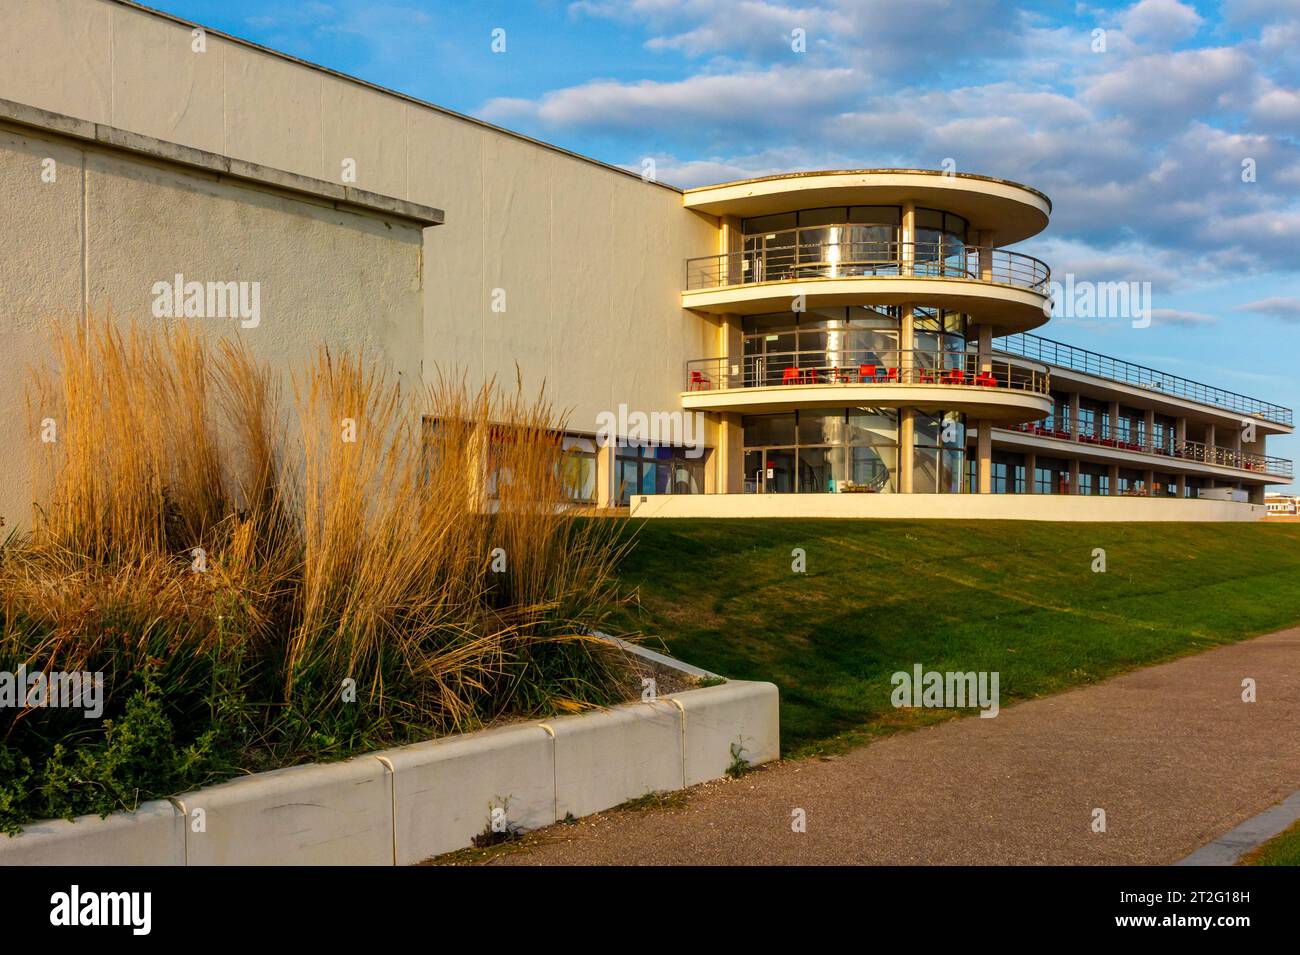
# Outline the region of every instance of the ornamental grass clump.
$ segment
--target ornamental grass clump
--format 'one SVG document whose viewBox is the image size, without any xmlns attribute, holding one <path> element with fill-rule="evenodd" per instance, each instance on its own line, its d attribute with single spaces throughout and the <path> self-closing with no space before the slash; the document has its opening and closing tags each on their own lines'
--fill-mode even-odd
<svg viewBox="0 0 1300 955">
<path fill-rule="evenodd" d="M 628 699 L 633 679 L 622 652 L 594 636 L 617 600 L 613 569 L 624 546 L 616 521 L 589 518 L 571 506 L 563 487 L 562 416 L 545 399 L 449 376 L 412 395 L 364 356 L 321 351 L 281 379 L 237 340 L 207 338 L 185 326 L 145 328 L 98 320 L 54 331 L 51 366 L 35 373 L 28 404 L 39 452 L 32 526 L 0 547 L 0 672 L 103 674 L 102 718 L 87 719 L 80 710 L 29 705 L 0 708 L 0 765 L 12 767 L 0 801 L 0 826 L 37 816 L 105 812 L 246 770 L 346 755 L 385 744 L 472 728 L 503 717 L 568 712 Z"/>
</svg>

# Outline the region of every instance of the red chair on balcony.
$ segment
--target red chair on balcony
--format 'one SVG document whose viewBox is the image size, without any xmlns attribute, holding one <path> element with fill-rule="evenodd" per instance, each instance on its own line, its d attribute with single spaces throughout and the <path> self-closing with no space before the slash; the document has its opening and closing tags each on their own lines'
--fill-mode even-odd
<svg viewBox="0 0 1300 955">
<path fill-rule="evenodd" d="M 859 370 L 859 382 L 863 383 L 870 382 L 874 383 L 876 379 L 876 365 L 872 364 L 861 364 Z"/>
<path fill-rule="evenodd" d="M 975 378 L 975 382 L 978 386 L 989 387 L 997 387 L 997 381 L 995 377 L 991 372 L 985 371 L 981 371 Z"/>
<path fill-rule="evenodd" d="M 951 369 L 944 375 L 944 383 L 956 385 L 965 385 L 965 372 L 961 369 Z"/>
<path fill-rule="evenodd" d="M 783 370 L 782 377 L 782 385 L 797 384 L 803 384 L 803 379 L 800 370 L 792 367 Z"/>
<path fill-rule="evenodd" d="M 889 367 L 885 372 L 884 380 L 887 382 L 896 383 L 898 382 L 898 367 Z"/>
<path fill-rule="evenodd" d="M 711 387 L 711 381 L 701 372 L 693 369 L 690 373 L 690 380 L 688 390 L 693 391 L 709 390 Z"/>
</svg>

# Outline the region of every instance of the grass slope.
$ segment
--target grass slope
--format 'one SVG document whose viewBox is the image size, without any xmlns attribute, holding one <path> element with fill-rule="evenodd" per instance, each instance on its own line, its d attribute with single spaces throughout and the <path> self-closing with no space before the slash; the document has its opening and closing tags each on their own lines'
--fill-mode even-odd
<svg viewBox="0 0 1300 955">
<path fill-rule="evenodd" d="M 782 691 L 782 744 L 788 756 L 840 749 L 880 732 L 951 716 L 947 711 L 897 710 L 890 705 L 891 673 L 922 663 L 927 670 L 1000 671 L 1002 705 L 1105 678 L 1117 672 L 1297 624 L 1300 612 L 1300 524 L 1087 524 L 969 521 L 652 520 L 629 526 L 637 544 L 620 566 L 621 581 L 634 598 L 620 623 L 660 639 L 675 656 L 735 678 L 773 681 Z M 806 573 L 791 572 L 794 548 L 806 551 Z M 1093 572 L 1095 548 L 1105 549 L 1106 573 Z"/>
<path fill-rule="evenodd" d="M 1287 829 L 1248 854 L 1239 861 L 1238 865 L 1263 866 L 1300 866 L 1300 821 Z"/>
</svg>

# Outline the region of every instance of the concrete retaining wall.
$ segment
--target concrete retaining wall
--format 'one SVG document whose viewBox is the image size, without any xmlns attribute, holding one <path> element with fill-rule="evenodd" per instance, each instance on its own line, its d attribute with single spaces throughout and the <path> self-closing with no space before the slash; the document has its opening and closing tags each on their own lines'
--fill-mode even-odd
<svg viewBox="0 0 1300 955">
<path fill-rule="evenodd" d="M 503 823 L 523 829 L 537 829 L 557 821 L 554 736 L 541 723 L 505 727 L 401 748 L 378 754 L 378 759 L 387 763 L 393 774 L 394 849 L 397 864 L 409 864 L 470 845 L 474 835 L 483 832 L 495 807 L 503 810 Z"/>
<path fill-rule="evenodd" d="M 169 800 L 142 803 L 134 813 L 119 813 L 102 819 L 97 816 L 82 817 L 76 821 L 49 820 L 31 824 L 17 837 L 0 836 L 0 865 L 185 865 L 184 818 Z"/>
<path fill-rule="evenodd" d="M 0 864 L 222 865 L 409 864 L 466 846 L 488 827 L 494 806 L 503 810 L 502 824 L 527 830 L 605 809 L 650 792 L 677 789 L 722 776 L 733 761 L 733 742 L 752 766 L 779 758 L 778 693 L 772 683 L 732 682 L 587 714 L 508 726 L 394 749 L 339 763 L 301 766 L 250 776 L 163 801 L 145 803 L 136 813 L 35 823 L 14 838 L 0 837 Z"/>
<path fill-rule="evenodd" d="M 754 684 L 729 682 L 721 685 L 667 696 L 681 711 L 682 717 L 684 784 L 688 786 L 723 776 L 738 756 L 749 765 L 758 765 L 779 759 L 779 709 L 777 692 L 755 693 L 748 689 Z"/>
<path fill-rule="evenodd" d="M 659 701 L 615 708 L 607 711 L 558 719 L 547 724 L 554 734 L 557 817 L 587 815 L 650 792 L 674 790 L 684 787 L 681 710 L 667 702 Z"/>
<path fill-rule="evenodd" d="M 185 818 L 185 858 L 188 865 L 226 865 L 323 864 L 384 865 L 393 862 L 393 775 L 382 761 L 368 756 L 340 763 L 299 766 L 251 776 L 178 797 L 172 801 Z"/>
<path fill-rule="evenodd" d="M 638 518 L 847 518 L 870 519 L 986 519 L 1085 522 L 1214 522 L 1255 521 L 1266 517 L 1266 506 L 1198 499 L 1011 494 L 701 494 L 697 495 L 652 495 L 632 498 L 631 515 Z"/>
</svg>

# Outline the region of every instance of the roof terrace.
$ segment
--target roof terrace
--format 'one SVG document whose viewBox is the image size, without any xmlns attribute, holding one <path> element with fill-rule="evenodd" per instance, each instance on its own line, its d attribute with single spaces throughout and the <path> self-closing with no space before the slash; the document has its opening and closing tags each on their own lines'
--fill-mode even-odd
<svg viewBox="0 0 1300 955">
<path fill-rule="evenodd" d="M 1256 417 L 1287 427 L 1294 425 L 1292 409 L 1208 385 L 1141 365 L 1026 333 L 1016 333 L 1000 339 L 995 343 L 995 350 L 1122 383 L 1240 414 Z"/>
</svg>

